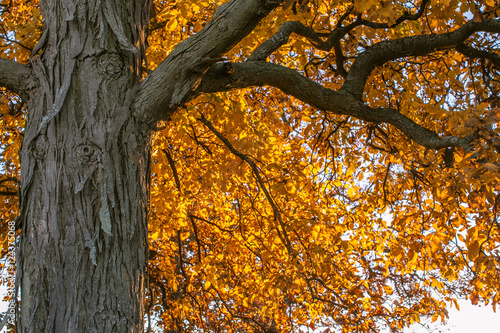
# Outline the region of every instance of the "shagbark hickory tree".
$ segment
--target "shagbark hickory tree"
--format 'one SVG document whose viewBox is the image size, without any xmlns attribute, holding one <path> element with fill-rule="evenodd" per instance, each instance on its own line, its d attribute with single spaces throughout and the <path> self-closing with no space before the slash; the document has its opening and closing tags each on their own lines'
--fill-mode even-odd
<svg viewBox="0 0 500 333">
<path fill-rule="evenodd" d="M 0 210 L 3 234 L 7 234 L 8 221 L 16 220 L 18 231 L 17 273 L 20 290 L 16 332 L 294 332 L 308 329 L 323 332 L 358 332 L 399 331 L 409 324 L 446 318 L 446 307 L 460 298 L 495 306 L 500 300 L 500 228 L 497 216 L 499 197 L 499 55 L 500 9 L 497 0 L 471 1 L 447 0 L 328 0 L 233 0 L 225 3 L 215 0 L 105 0 L 51 0 L 27 1 L 1 1 L 0 117 L 1 141 Z M 6 239 L 2 254 L 8 252 Z"/>
</svg>

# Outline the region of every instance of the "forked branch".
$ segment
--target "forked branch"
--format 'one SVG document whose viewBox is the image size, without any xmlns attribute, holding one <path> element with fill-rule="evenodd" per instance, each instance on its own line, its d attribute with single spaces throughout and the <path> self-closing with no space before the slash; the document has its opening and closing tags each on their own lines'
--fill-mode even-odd
<svg viewBox="0 0 500 333">
<path fill-rule="evenodd" d="M 361 99 L 363 93 L 366 80 L 374 69 L 390 61 L 402 58 L 428 55 L 434 52 L 450 48 L 454 48 L 464 42 L 473 34 L 477 32 L 483 32 L 500 33 L 500 19 L 486 19 L 481 22 L 470 21 L 455 31 L 447 33 L 427 35 L 419 35 L 379 42 L 375 44 L 357 57 L 350 69 L 348 75 L 342 88 Z"/>
<path fill-rule="evenodd" d="M 362 100 L 345 90 L 336 91 L 326 88 L 302 75 L 295 70 L 282 66 L 260 61 L 231 64 L 233 69 L 229 75 L 223 68 L 225 64 L 217 64 L 210 69 L 205 76 L 199 88 L 198 93 L 210 93 L 256 86 L 270 86 L 278 88 L 285 93 L 294 97 L 321 110 L 335 114 L 351 116 L 374 123 L 388 123 L 396 127 L 412 140 L 427 148 L 438 149 L 453 146 L 469 148 L 470 139 L 452 136 L 442 137 L 420 125 L 395 109 L 387 108 L 374 109 L 364 104 Z"/>
<path fill-rule="evenodd" d="M 423 0 L 417 14 L 406 12 L 395 20 L 392 24 L 386 23 L 378 23 L 372 22 L 362 19 L 361 13 L 355 21 L 345 26 L 341 24 L 352 11 L 352 7 L 341 17 L 336 28 L 331 32 L 326 40 L 323 40 L 315 30 L 299 22 L 293 21 L 289 21 L 284 23 L 275 34 L 259 46 L 248 59 L 249 61 L 258 60 L 264 61 L 274 52 L 287 43 L 291 35 L 294 34 L 304 37 L 316 48 L 320 50 L 327 51 L 334 49 L 337 60 L 338 70 L 343 70 L 343 57 L 340 42 L 348 33 L 357 27 L 362 26 L 367 26 L 376 29 L 383 29 L 392 28 L 406 21 L 418 20 L 424 13 L 429 0 Z"/>
<path fill-rule="evenodd" d="M 413 21 L 417 20 L 421 18 L 425 11 L 426 7 L 430 0 L 423 0 L 417 12 L 418 13 L 413 14 L 409 12 L 406 12 L 395 20 L 392 24 L 387 23 L 383 23 L 373 22 L 362 19 L 361 15 L 356 19 L 357 24 L 370 27 L 376 29 L 382 29 L 391 28 L 395 27 L 403 22 L 408 21 Z"/>
</svg>

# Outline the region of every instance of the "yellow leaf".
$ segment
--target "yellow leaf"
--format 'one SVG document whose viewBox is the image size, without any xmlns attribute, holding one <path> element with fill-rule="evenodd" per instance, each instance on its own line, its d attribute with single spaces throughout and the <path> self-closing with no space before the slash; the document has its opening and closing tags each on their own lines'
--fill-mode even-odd
<svg viewBox="0 0 500 333">
<path fill-rule="evenodd" d="M 204 289 L 207 290 L 209 289 L 212 284 L 211 281 L 206 280 L 204 284 Z"/>
<path fill-rule="evenodd" d="M 175 30 L 177 28 L 178 24 L 178 20 L 176 18 L 172 18 L 174 19 L 171 19 L 167 25 L 167 29 L 170 30 Z"/>
</svg>

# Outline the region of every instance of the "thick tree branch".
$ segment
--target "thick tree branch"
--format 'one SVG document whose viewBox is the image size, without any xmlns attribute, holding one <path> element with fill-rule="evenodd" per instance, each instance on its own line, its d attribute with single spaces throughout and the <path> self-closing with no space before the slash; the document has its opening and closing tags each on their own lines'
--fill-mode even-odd
<svg viewBox="0 0 500 333">
<path fill-rule="evenodd" d="M 464 44 L 461 44 L 456 47 L 457 51 L 468 57 L 472 59 L 479 58 L 484 58 L 490 60 L 493 64 L 495 66 L 499 68 L 500 68 L 500 56 L 497 55 L 490 52 L 485 51 L 476 49 L 472 47 L 468 46 Z"/>
<path fill-rule="evenodd" d="M 275 51 L 287 43 L 292 33 L 294 33 L 309 40 L 314 47 L 320 50 L 329 51 L 333 48 L 336 56 L 337 73 L 343 76 L 347 74 L 344 68 L 344 62 L 345 58 L 343 55 L 340 40 L 353 28 L 349 27 L 338 27 L 332 32 L 327 40 L 323 41 L 317 33 L 312 28 L 308 27 L 297 21 L 288 21 L 281 26 L 276 33 L 258 47 L 247 60 L 252 61 L 264 61 Z"/>
<path fill-rule="evenodd" d="M 21 96 L 28 90 L 31 83 L 32 82 L 31 71 L 29 67 L 14 61 L 2 58 L 0 58 L 0 86 L 4 87 L 9 90 Z"/>
<path fill-rule="evenodd" d="M 0 191 L 0 196 L 18 196 L 18 192 L 17 191 L 1 190 Z"/>
<path fill-rule="evenodd" d="M 379 113 L 379 117 L 383 119 L 381 122 L 389 123 L 403 132 L 408 138 L 425 147 L 431 149 L 439 149 L 449 147 L 461 147 L 467 150 L 471 149 L 469 145 L 472 140 L 472 137 L 440 136 L 436 134 L 436 133 L 421 126 L 406 116 L 400 113 L 398 110 L 390 108 L 379 108 L 370 110 Z"/>
<path fill-rule="evenodd" d="M 261 20 L 280 4 L 282 0 L 233 0 L 219 7 L 211 21 L 198 33 L 179 44 L 175 49 L 140 85 L 134 104 L 136 115 L 139 119 L 153 126 L 160 120 L 168 119 L 176 109 L 189 99 L 207 69 L 216 62 L 220 61 L 222 56 L 252 31 Z"/>
<path fill-rule="evenodd" d="M 500 33 L 500 19 L 487 19 L 480 22 L 468 22 L 458 29 L 452 32 L 440 34 L 424 35 L 413 36 L 380 42 L 374 45 L 357 57 L 350 70 L 347 77 L 343 88 L 356 96 L 361 99 L 364 90 L 365 82 L 374 68 L 390 61 L 401 58 L 427 55 L 436 51 L 454 47 L 464 42 L 473 34 L 477 32 L 483 32 Z"/>
<path fill-rule="evenodd" d="M 197 93 L 210 93 L 254 86 L 272 86 L 321 110 L 335 114 L 351 116 L 374 123 L 388 123 L 399 129 L 408 137 L 422 146 L 432 149 L 438 149 L 453 146 L 458 146 L 468 149 L 470 139 L 451 136 L 441 137 L 435 133 L 421 126 L 406 116 L 394 109 L 386 108 L 373 109 L 364 104 L 360 98 L 344 90 L 338 91 L 331 90 L 303 76 L 295 70 L 278 65 L 260 61 L 249 62 L 232 64 L 232 70 L 229 74 L 224 68 L 226 64 L 216 64 L 207 72 L 198 89 Z"/>
<path fill-rule="evenodd" d="M 314 47 L 321 50 L 328 51 L 333 47 L 333 38 L 329 38 L 327 41 L 323 41 L 313 29 L 304 25 L 297 21 L 288 21 L 281 26 L 276 33 L 259 46 L 248 59 L 249 61 L 260 60 L 264 61 L 275 51 L 287 43 L 290 36 L 293 33 L 308 39 Z M 333 33 L 340 36 L 340 29 Z"/>
</svg>

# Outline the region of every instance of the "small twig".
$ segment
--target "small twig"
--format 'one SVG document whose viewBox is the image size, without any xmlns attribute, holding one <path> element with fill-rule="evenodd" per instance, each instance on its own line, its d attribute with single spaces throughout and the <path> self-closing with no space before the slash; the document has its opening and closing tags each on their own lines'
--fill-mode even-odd
<svg viewBox="0 0 500 333">
<path fill-rule="evenodd" d="M 191 128 L 193 132 L 193 136 L 191 136 L 188 132 L 187 134 L 189 137 L 193 139 L 196 143 L 197 144 L 203 148 L 208 154 L 212 156 L 213 155 L 211 151 L 207 145 L 201 141 L 199 139 L 196 133 L 194 126 L 190 125 Z"/>
<path fill-rule="evenodd" d="M 190 214 L 189 216 L 194 219 L 201 221 L 213 226 L 217 227 L 220 231 L 228 233 L 232 233 L 235 231 L 227 229 L 226 229 L 219 226 L 215 223 L 212 222 L 208 220 L 195 215 Z"/>
<path fill-rule="evenodd" d="M 387 168 L 383 183 L 383 188 L 384 200 L 384 204 L 388 203 L 387 202 L 386 185 L 387 180 L 389 175 L 391 166 L 392 166 L 392 162 L 389 162 L 387 166 Z"/>
<path fill-rule="evenodd" d="M 179 268 L 182 275 L 186 278 L 186 273 L 184 269 L 184 262 L 182 254 L 182 248 L 181 231 L 179 230 L 177 230 L 177 235 L 176 235 L 178 246 L 179 265 Z"/>
<path fill-rule="evenodd" d="M 182 193 L 181 188 L 180 180 L 179 179 L 177 170 L 175 165 L 175 161 L 173 159 L 168 149 L 164 149 L 162 150 L 167 158 L 169 165 L 172 171 L 176 186 L 179 192 Z"/>
<path fill-rule="evenodd" d="M 193 228 L 193 232 L 195 237 L 195 240 L 197 244 L 198 250 L 197 248 L 198 261 L 200 264 L 201 260 L 201 244 L 198 236 L 198 232 L 197 228 L 193 215 L 189 214 L 188 216 L 190 220 L 191 224 Z"/>
<path fill-rule="evenodd" d="M 0 38 L 7 42 L 17 44 L 23 48 L 31 52 L 32 50 L 33 52 L 33 49 L 29 47 L 28 47 L 20 42 L 16 41 L 17 40 L 12 40 L 6 37 L 2 36 Z"/>
</svg>

